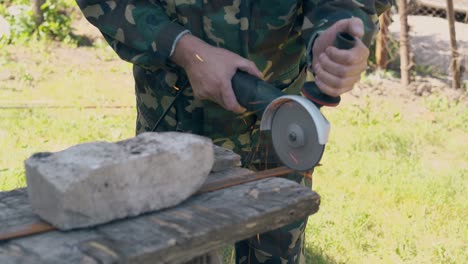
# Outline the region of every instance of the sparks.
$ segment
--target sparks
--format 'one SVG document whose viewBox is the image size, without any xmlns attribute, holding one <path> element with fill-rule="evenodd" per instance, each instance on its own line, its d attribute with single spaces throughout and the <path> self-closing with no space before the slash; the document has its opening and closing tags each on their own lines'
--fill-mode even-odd
<svg viewBox="0 0 468 264">
<path fill-rule="evenodd" d="M 242 119 L 246 118 L 255 113 L 248 111 L 246 111 L 239 116 L 236 118 Z"/>
<path fill-rule="evenodd" d="M 178 91 L 179 90 L 181 89 L 179 88 L 178 87 L 174 85 L 173 88 Z"/>
<path fill-rule="evenodd" d="M 196 57 L 199 61 L 204 62 L 204 60 L 197 54 L 195 54 Z"/>
<path fill-rule="evenodd" d="M 299 163 L 296 157 L 290 152 L 289 154 L 292 160 L 297 164 L 299 164 Z"/>
<path fill-rule="evenodd" d="M 305 178 L 312 180 L 313 178 L 312 177 L 312 173 L 308 172 L 304 172 L 303 174 L 302 172 L 302 176 Z"/>
</svg>

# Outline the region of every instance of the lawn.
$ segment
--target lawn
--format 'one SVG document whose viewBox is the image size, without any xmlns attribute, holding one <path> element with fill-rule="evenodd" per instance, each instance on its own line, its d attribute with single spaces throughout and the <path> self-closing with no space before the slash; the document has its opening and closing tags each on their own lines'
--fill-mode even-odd
<svg viewBox="0 0 468 264">
<path fill-rule="evenodd" d="M 314 189 L 323 197 L 320 212 L 310 218 L 306 234 L 307 263 L 468 263 L 468 199 L 465 191 L 468 186 L 468 109 L 466 101 L 454 102 L 441 93 L 409 100 L 405 97 L 375 95 L 345 98 L 340 108 L 324 110 L 333 127 L 322 163 L 314 175 Z M 115 141 L 133 136 L 135 119 L 133 82 L 130 65 L 121 61 L 106 47 L 75 48 L 52 45 L 36 44 L 28 47 L 5 47 L 0 52 L 0 190 L 8 190 L 25 186 L 23 161 L 35 152 L 60 150 L 78 143 L 97 140 Z"/>
</svg>

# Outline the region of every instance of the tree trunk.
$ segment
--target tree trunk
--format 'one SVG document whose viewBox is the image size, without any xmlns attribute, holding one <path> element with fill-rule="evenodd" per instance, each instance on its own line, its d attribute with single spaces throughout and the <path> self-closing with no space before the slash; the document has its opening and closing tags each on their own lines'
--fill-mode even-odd
<svg viewBox="0 0 468 264">
<path fill-rule="evenodd" d="M 388 28 L 391 22 L 391 17 L 390 19 L 391 12 L 392 11 L 388 10 L 381 15 L 379 19 L 380 26 L 380 30 L 377 37 L 376 48 L 376 63 L 378 68 L 381 69 L 386 69 L 388 64 L 389 36 L 389 30 Z"/>
<path fill-rule="evenodd" d="M 401 28 L 400 33 L 400 60 L 401 78 L 401 82 L 403 86 L 407 86 L 410 82 L 409 65 L 410 65 L 409 60 L 409 35 L 408 33 L 409 29 L 407 15 L 407 4 L 406 0 L 399 0 L 398 4 L 399 10 Z"/>
<path fill-rule="evenodd" d="M 453 0 L 447 0 L 447 16 L 449 24 L 449 29 L 451 45 L 452 55 L 452 60 L 451 64 L 452 72 L 452 87 L 455 89 L 461 88 L 461 76 L 459 64 L 459 55 L 457 47 L 455 26 L 454 11 Z"/>
<path fill-rule="evenodd" d="M 41 6 L 47 1 L 45 0 L 31 0 L 32 9 L 34 18 L 37 27 L 38 26 L 44 21 L 43 11 L 42 13 Z"/>
</svg>

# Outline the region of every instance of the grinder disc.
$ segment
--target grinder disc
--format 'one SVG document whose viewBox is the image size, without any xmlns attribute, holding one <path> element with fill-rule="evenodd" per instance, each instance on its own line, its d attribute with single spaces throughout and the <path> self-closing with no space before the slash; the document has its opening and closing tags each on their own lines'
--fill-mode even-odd
<svg viewBox="0 0 468 264">
<path fill-rule="evenodd" d="M 310 113 L 300 104 L 294 101 L 289 101 L 280 105 L 273 114 L 271 122 L 271 127 L 272 141 L 276 154 L 285 165 L 290 168 L 299 171 L 306 171 L 315 167 L 320 160 L 323 154 L 325 146 L 324 144 L 320 144 L 316 125 Z"/>
</svg>

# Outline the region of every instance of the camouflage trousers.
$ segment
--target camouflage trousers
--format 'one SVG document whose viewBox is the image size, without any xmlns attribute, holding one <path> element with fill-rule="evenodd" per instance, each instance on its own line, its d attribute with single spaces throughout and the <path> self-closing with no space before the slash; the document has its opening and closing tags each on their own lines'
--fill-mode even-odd
<svg viewBox="0 0 468 264">
<path fill-rule="evenodd" d="M 227 111 L 212 102 L 200 101 L 194 98 L 190 87 L 186 87 L 177 99 L 173 106 L 157 127 L 156 131 L 178 131 L 198 134 L 211 138 L 215 144 L 232 150 L 241 155 L 243 166 L 253 170 L 261 170 L 274 168 L 280 166 L 272 148 L 269 134 L 259 131 L 259 122 L 255 116 L 249 114 L 237 115 Z M 251 238 L 235 243 L 236 257 L 236 263 L 241 264 L 268 263 L 304 263 L 304 231 L 307 219 L 300 221 L 263 234 L 259 234 Z M 140 133 L 153 130 L 157 121 L 173 100 L 179 89 L 184 88 L 185 83 L 177 83 L 177 76 L 163 71 L 159 72 L 146 72 L 139 68 L 133 68 L 136 82 L 137 116 L 136 133 Z M 293 173 L 284 177 L 310 187 L 312 184 L 311 177 L 305 177 L 299 173 Z"/>
</svg>

